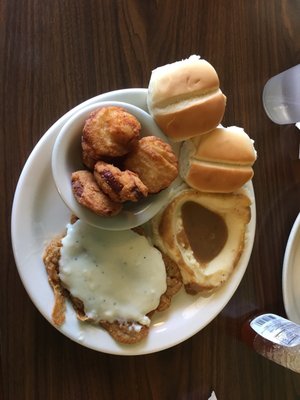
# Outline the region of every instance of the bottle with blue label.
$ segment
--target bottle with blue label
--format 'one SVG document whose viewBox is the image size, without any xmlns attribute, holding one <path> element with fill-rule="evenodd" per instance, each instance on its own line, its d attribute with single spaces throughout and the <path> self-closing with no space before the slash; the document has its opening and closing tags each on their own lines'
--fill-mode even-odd
<svg viewBox="0 0 300 400">
<path fill-rule="evenodd" d="M 277 363 L 298 373 L 300 373 L 300 325 L 299 325 L 277 315 L 269 313 L 267 314 L 259 315 L 247 322 L 242 329 L 242 337 L 256 352 Z"/>
</svg>

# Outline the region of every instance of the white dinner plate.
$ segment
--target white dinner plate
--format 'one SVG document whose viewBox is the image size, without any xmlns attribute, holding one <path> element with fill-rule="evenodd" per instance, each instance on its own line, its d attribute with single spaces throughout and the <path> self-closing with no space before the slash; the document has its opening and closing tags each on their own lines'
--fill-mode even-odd
<svg viewBox="0 0 300 400">
<path fill-rule="evenodd" d="M 55 139 L 64 123 L 70 118 L 73 113 L 86 105 L 106 100 L 127 102 L 140 107 L 147 111 L 146 97 L 147 89 L 125 89 L 102 94 L 86 101 L 68 112 L 57 121 L 43 136 L 33 150 L 24 167 L 17 186 L 13 203 L 11 228 L 13 249 L 18 271 L 25 288 L 33 302 L 45 318 L 52 324 L 51 315 L 54 299 L 53 293 L 48 281 L 42 258 L 42 254 L 46 244 L 57 234 L 63 231 L 69 220 L 70 213 L 60 197 L 55 187 L 51 172 L 51 153 Z M 71 339 L 89 348 L 106 353 L 122 355 L 133 355 L 153 353 L 173 346 L 187 339 L 205 327 L 210 321 L 216 317 L 228 302 L 236 290 L 246 270 L 252 249 L 255 232 L 256 220 L 255 198 L 251 181 L 247 187 L 252 203 L 251 209 L 252 217 L 247 229 L 247 235 L 245 249 L 240 260 L 228 282 L 217 292 L 208 297 L 186 295 L 184 288 L 174 297 L 171 306 L 167 311 L 154 314 L 148 338 L 140 343 L 133 345 L 121 345 L 115 342 L 106 331 L 99 327 L 78 321 L 72 307 L 68 303 L 66 321 L 58 330 Z"/>
<path fill-rule="evenodd" d="M 299 286 L 300 278 L 300 212 L 293 225 L 288 239 L 283 262 L 282 281 L 283 300 L 286 313 L 289 319 L 296 323 L 300 324 L 300 284 Z"/>
</svg>

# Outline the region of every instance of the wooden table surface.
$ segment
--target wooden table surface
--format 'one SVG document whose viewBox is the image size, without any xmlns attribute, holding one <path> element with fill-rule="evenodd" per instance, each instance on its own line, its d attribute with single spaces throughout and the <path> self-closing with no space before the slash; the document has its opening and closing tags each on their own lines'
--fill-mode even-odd
<svg viewBox="0 0 300 400">
<path fill-rule="evenodd" d="M 242 320 L 247 313 L 266 310 L 285 316 L 282 294 L 282 265 L 286 243 L 293 223 L 298 215 L 300 202 L 300 187 L 299 132 L 294 125 L 280 126 L 271 122 L 264 113 L 261 100 L 263 87 L 268 78 L 300 62 L 300 3 L 296 0 L 122 0 L 1 0 L 0 7 L 1 74 L 0 79 L 1 96 L 0 175 L 1 200 L 0 217 L 1 234 L 0 305 L 1 384 L 0 400 L 83 399 L 207 399 L 213 389 L 219 400 L 250 399 L 294 400 L 300 398 L 300 376 L 261 357 L 238 339 Z M 199 54 L 213 64 L 219 74 L 222 89 L 227 97 L 227 106 L 223 124 L 242 126 L 254 140 L 258 155 L 253 182 L 256 194 L 257 226 L 253 251 L 246 273 L 233 297 L 219 315 L 202 330 L 186 341 L 164 351 L 142 356 L 116 356 L 93 351 L 71 341 L 51 326 L 32 303 L 19 278 L 11 246 L 10 221 L 13 198 L 18 179 L 27 158 L 43 134 L 59 117 L 84 100 L 105 92 L 125 88 L 146 88 L 152 68 L 187 57 L 192 54 Z"/>
</svg>

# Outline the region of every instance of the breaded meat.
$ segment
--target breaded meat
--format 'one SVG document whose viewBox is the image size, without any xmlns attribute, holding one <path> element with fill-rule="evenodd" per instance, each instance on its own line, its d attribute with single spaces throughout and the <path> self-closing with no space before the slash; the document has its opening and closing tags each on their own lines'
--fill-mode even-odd
<svg viewBox="0 0 300 400">
<path fill-rule="evenodd" d="M 157 193 L 163 189 L 167 188 L 178 175 L 178 164 L 177 159 L 170 145 L 159 138 L 154 136 L 147 136 L 140 139 L 138 143 L 133 150 L 126 156 L 124 164 L 126 169 L 133 171 L 138 175 L 144 184 L 148 187 L 149 193 Z"/>
<path fill-rule="evenodd" d="M 66 308 L 65 304 L 66 292 L 61 283 L 59 276 L 59 266 L 60 250 L 62 245 L 61 240 L 64 236 L 63 234 L 54 238 L 47 247 L 44 253 L 43 258 L 47 273 L 49 282 L 53 290 L 54 294 L 54 306 L 52 312 L 52 319 L 55 325 L 59 326 L 63 324 L 65 320 L 65 312 Z"/>
<path fill-rule="evenodd" d="M 82 136 L 82 148 L 85 154 L 86 159 L 98 160 L 104 157 L 118 157 L 127 154 L 134 146 L 138 141 L 141 129 L 141 125 L 138 120 L 124 109 L 120 107 L 110 106 L 95 110 L 90 114 L 85 123 Z"/>
<path fill-rule="evenodd" d="M 43 260 L 46 268 L 50 284 L 53 289 L 55 297 L 55 303 L 53 308 L 52 317 L 53 323 L 59 327 L 65 322 L 65 299 L 68 298 L 71 302 L 75 310 L 79 320 L 88 322 L 95 323 L 92 319 L 87 317 L 84 310 L 84 304 L 79 298 L 73 297 L 69 291 L 64 288 L 59 276 L 59 263 L 63 234 L 59 237 L 54 238 L 45 249 L 43 256 Z M 98 323 L 104 329 L 118 342 L 124 344 L 134 344 L 146 338 L 149 332 L 149 327 L 138 323 L 135 321 L 118 321 L 110 322 L 102 320 Z M 161 296 L 158 308 L 147 315 L 150 319 L 155 311 L 163 311 L 169 307 L 173 296 L 178 292 L 182 285 L 181 275 L 177 266 L 168 256 L 162 254 L 166 269 L 167 281 L 167 291 Z M 137 229 L 136 232 L 143 234 L 143 230 Z"/>
<path fill-rule="evenodd" d="M 101 159 L 99 158 L 93 158 L 90 153 L 89 151 L 84 149 L 85 146 L 83 144 L 82 153 L 82 161 L 85 166 L 91 171 L 93 171 L 95 164 Z"/>
<path fill-rule="evenodd" d="M 148 189 L 143 183 L 140 179 L 137 174 L 128 170 L 122 171 L 118 168 L 111 164 L 100 161 L 95 165 L 94 171 L 94 175 L 95 179 L 101 190 L 109 196 L 112 201 L 119 202 L 131 201 L 135 202 L 147 197 L 148 193 Z"/>
<path fill-rule="evenodd" d="M 98 215 L 103 216 L 112 216 L 117 214 L 122 210 L 122 205 L 111 200 L 98 186 L 93 174 L 90 171 L 80 170 L 72 173 L 71 183 L 72 181 L 72 190 L 75 197 L 78 202 L 85 207 L 89 209 Z"/>
</svg>

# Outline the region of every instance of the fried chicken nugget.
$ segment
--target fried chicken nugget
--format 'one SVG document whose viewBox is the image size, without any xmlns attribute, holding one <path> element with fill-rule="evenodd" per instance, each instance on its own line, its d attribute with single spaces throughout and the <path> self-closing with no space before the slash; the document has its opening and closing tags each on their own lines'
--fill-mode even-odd
<svg viewBox="0 0 300 400">
<path fill-rule="evenodd" d="M 157 193 L 163 189 L 167 188 L 178 175 L 178 164 L 177 159 L 170 145 L 159 138 L 154 136 L 147 136 L 140 139 L 138 143 L 133 150 L 126 156 L 124 164 L 127 169 L 137 173 L 144 184 L 148 187 L 149 193 Z"/>
<path fill-rule="evenodd" d="M 71 183 L 72 181 L 72 190 L 75 197 L 78 202 L 85 207 L 89 209 L 98 215 L 103 216 L 112 216 L 118 214 L 122 208 L 122 204 L 112 201 L 105 193 L 101 191 L 92 173 L 84 170 L 80 170 L 72 173 Z"/>
<path fill-rule="evenodd" d="M 118 168 L 111 164 L 104 162 L 100 161 L 96 163 L 94 170 L 94 174 L 96 181 L 103 192 L 107 194 L 112 201 L 119 202 L 131 201 L 135 202 L 144 198 L 148 195 L 148 189 L 143 183 L 140 179 L 135 173 L 128 170 L 122 171 Z"/>
<path fill-rule="evenodd" d="M 95 110 L 90 114 L 85 123 L 82 136 L 82 147 L 85 160 L 99 160 L 105 157 L 117 157 L 122 156 L 128 153 L 138 141 L 141 129 L 141 125 L 138 120 L 124 109 L 120 107 L 110 106 Z"/>
<path fill-rule="evenodd" d="M 83 147 L 82 152 L 82 159 L 83 163 L 89 170 L 93 171 L 95 165 L 99 160 L 99 158 L 94 158 L 91 156 L 91 152 L 89 150 L 85 150 Z M 85 147 L 85 145 L 82 146 Z"/>
</svg>

